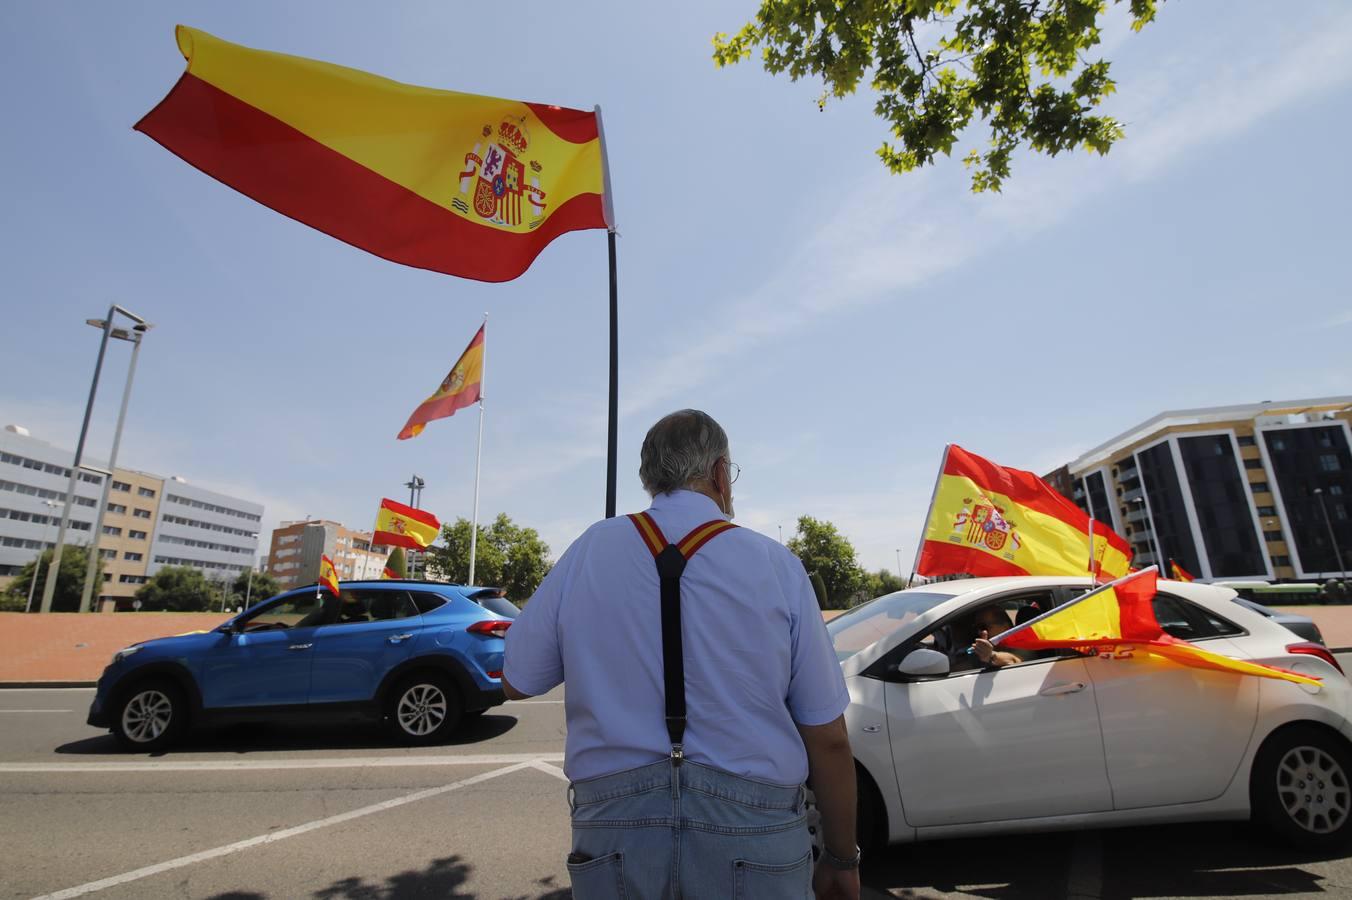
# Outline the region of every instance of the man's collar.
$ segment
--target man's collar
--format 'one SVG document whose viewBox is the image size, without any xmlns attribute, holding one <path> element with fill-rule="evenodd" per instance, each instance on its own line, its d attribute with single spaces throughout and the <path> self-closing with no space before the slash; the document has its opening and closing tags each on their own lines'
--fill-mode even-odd
<svg viewBox="0 0 1352 900">
<path fill-rule="evenodd" d="M 728 516 L 723 512 L 713 500 L 706 495 L 696 491 L 681 489 L 666 494 L 660 493 L 653 498 L 650 509 L 661 511 L 673 511 L 699 513 L 706 515 L 708 520 L 717 519 L 728 520 Z"/>
</svg>

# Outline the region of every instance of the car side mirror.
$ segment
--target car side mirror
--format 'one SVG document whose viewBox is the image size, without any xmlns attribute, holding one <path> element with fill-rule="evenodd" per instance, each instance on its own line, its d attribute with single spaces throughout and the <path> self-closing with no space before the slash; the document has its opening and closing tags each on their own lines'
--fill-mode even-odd
<svg viewBox="0 0 1352 900">
<path fill-rule="evenodd" d="M 913 650 L 903 658 L 896 668 L 898 674 L 909 676 L 943 676 L 950 673 L 950 662 L 947 655 L 931 649 L 921 647 Z"/>
</svg>

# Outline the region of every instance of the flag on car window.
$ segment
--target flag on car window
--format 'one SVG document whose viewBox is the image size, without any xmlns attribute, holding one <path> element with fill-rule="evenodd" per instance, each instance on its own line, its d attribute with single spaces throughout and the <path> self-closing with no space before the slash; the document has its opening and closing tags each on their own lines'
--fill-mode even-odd
<svg viewBox="0 0 1352 900">
<path fill-rule="evenodd" d="M 322 554 L 318 580 L 318 585 L 330 591 L 336 596 L 340 594 L 340 586 L 336 568 L 331 558 Z"/>
<path fill-rule="evenodd" d="M 429 421 L 453 415 L 458 410 L 471 405 L 479 400 L 483 371 L 484 342 L 486 325 L 482 325 L 470 343 L 434 393 L 428 397 L 415 409 L 397 438 L 402 440 L 414 437 L 421 433 Z"/>
<path fill-rule="evenodd" d="M 1171 575 L 1174 580 L 1186 582 L 1192 582 L 1195 580 L 1194 576 L 1184 570 L 1174 559 L 1169 560 Z"/>
<path fill-rule="evenodd" d="M 1270 678 L 1317 686 L 1320 679 L 1277 667 L 1240 660 L 1209 651 L 1166 633 L 1156 617 L 1153 604 L 1157 593 L 1157 567 L 1153 567 L 1093 590 L 992 639 L 992 643 L 1002 647 L 1030 650 L 1070 648 L 1120 660 L 1162 658 L 1187 666 Z"/>
<path fill-rule="evenodd" d="M 965 573 L 976 576 L 1034 575 L 1081 575 L 1091 571 L 1096 579 L 1106 581 L 1127 574 L 1132 554 L 1130 545 L 1106 524 L 1092 520 L 1079 507 L 1032 472 L 1003 467 L 953 444 L 947 447 L 926 524 L 916 570 L 920 575 L 933 576 Z"/>
<path fill-rule="evenodd" d="M 389 499 L 382 499 L 378 512 L 372 544 L 418 550 L 428 547 L 440 533 L 440 524 L 436 517 L 429 512 L 411 507 Z M 399 577 L 396 573 L 385 577 Z M 385 571 L 393 573 L 388 565 Z"/>
<path fill-rule="evenodd" d="M 167 96 L 134 126 L 188 163 L 268 207 L 366 251 L 398 263 L 483 281 L 498 282 L 518 278 L 553 239 L 569 231 L 605 228 L 603 150 L 597 112 L 413 86 L 338 65 L 235 45 L 196 29 L 178 25 L 175 35 L 187 69 Z"/>
</svg>

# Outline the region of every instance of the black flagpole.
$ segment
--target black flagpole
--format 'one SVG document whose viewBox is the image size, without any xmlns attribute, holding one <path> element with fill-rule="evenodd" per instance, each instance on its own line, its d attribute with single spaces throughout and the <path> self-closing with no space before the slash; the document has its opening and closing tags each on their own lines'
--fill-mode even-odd
<svg viewBox="0 0 1352 900">
<path fill-rule="evenodd" d="M 616 473 L 618 418 L 618 302 L 617 279 L 616 228 L 610 172 L 600 106 L 596 105 L 595 112 L 602 157 L 603 179 L 603 212 L 607 228 L 609 267 L 609 374 L 607 472 L 605 516 L 609 518 L 616 516 Z"/>
</svg>

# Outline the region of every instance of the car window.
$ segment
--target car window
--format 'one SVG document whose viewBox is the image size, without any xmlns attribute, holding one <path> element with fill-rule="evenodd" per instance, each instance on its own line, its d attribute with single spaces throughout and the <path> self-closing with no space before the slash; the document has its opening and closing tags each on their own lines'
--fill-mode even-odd
<svg viewBox="0 0 1352 900">
<path fill-rule="evenodd" d="M 518 607 L 506 598 L 505 591 L 501 589 L 487 589 L 471 594 L 470 599 L 494 614 L 506 618 L 516 618 L 521 611 Z"/>
<path fill-rule="evenodd" d="M 1198 605 L 1168 594 L 1157 594 L 1153 602 L 1156 617 L 1164 631 L 1171 636 L 1185 640 L 1197 640 L 1216 637 L 1239 635 L 1244 633 L 1243 629 Z"/>
<path fill-rule="evenodd" d="M 421 591 L 410 593 L 419 613 L 426 613 L 438 608 L 446 603 L 447 599 L 441 595 L 429 592 Z"/>
<path fill-rule="evenodd" d="M 1054 604 L 1053 593 L 1049 590 L 1004 597 L 966 609 L 958 615 L 949 618 L 919 639 L 919 645 L 946 653 L 950 660 L 950 677 L 986 669 L 971 649 L 974 641 L 983 630 L 991 637 L 1002 631 L 1023 623 L 1051 609 Z M 1020 658 L 1021 664 L 1048 659 L 1076 656 L 1076 651 L 1064 649 L 1051 649 L 1039 651 L 1007 650 Z M 1009 624 L 1003 630 L 997 626 L 1002 619 Z"/>
<path fill-rule="evenodd" d="M 404 590 L 378 589 L 344 589 L 341 594 L 341 600 L 334 625 L 352 624 L 376 621 L 395 620 L 418 615 L 418 610 L 408 592 Z"/>
<path fill-rule="evenodd" d="M 951 595 L 918 591 L 898 592 L 880 597 L 852 609 L 828 622 L 826 626 L 839 661 L 844 661 L 867 647 L 901 629 L 932 608 L 951 599 Z"/>
<path fill-rule="evenodd" d="M 287 598 L 264 608 L 257 614 L 241 622 L 239 627 L 245 631 L 251 631 L 305 627 L 322 624 L 325 619 L 325 611 L 336 607 L 336 601 L 330 593 L 324 592 L 320 596 L 307 592 Z"/>
</svg>

